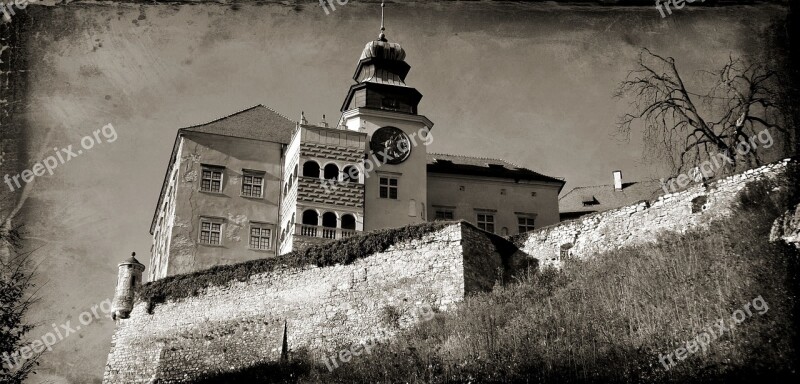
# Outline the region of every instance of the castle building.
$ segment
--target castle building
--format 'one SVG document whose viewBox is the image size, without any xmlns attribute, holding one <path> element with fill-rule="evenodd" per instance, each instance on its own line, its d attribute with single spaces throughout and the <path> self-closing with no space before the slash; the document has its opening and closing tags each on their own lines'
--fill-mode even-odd
<svg viewBox="0 0 800 384">
<path fill-rule="evenodd" d="M 558 196 L 566 181 L 546 176 L 502 160 L 428 153 L 426 146 L 433 141 L 433 122 L 417 112 L 422 93 L 405 83 L 410 68 L 403 47 L 387 40 L 382 26 L 378 39 L 367 43 L 358 61 L 353 78 L 355 82 L 346 93 L 338 123 L 330 127 L 325 119 L 318 125 L 309 124 L 303 113 L 297 123 L 261 104 L 210 122 L 178 130 L 150 231 L 153 236 L 149 275 L 151 280 L 225 264 L 275 256 L 315 244 L 347 237 L 363 232 L 436 220 L 466 220 L 486 231 L 502 235 L 512 235 L 559 222 Z"/>
</svg>

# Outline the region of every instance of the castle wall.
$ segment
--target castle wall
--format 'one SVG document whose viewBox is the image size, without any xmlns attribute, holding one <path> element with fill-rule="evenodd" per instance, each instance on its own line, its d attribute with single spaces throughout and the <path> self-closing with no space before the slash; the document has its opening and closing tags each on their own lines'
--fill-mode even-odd
<svg viewBox="0 0 800 384">
<path fill-rule="evenodd" d="M 543 264 L 558 264 L 566 257 L 574 257 L 585 258 L 620 247 L 655 241 L 659 232 L 670 231 L 682 232 L 690 229 L 708 225 L 711 220 L 729 214 L 737 195 L 747 184 L 757 180 L 774 177 L 785 173 L 791 161 L 783 160 L 711 183 L 707 187 L 699 184 L 680 192 L 662 196 L 652 203 L 645 201 L 633 205 L 582 217 L 577 219 L 527 233 L 516 238 L 515 243 L 520 246 L 520 250 L 537 259 Z"/>
<path fill-rule="evenodd" d="M 147 383 L 156 378 L 162 383 L 185 382 L 210 373 L 229 371 L 280 358 L 285 324 L 289 349 L 295 353 L 305 350 L 320 354 L 357 341 L 388 336 L 419 321 L 420 307 L 443 310 L 464 298 L 466 273 L 474 276 L 478 272 L 465 270 L 482 264 L 465 262 L 465 249 L 485 250 L 492 260 L 502 258 L 492 252 L 489 239 L 471 226 L 458 223 L 424 236 L 419 240 L 395 244 L 386 251 L 358 260 L 352 264 L 321 268 L 285 269 L 254 276 L 245 282 L 236 282 L 224 287 L 212 287 L 197 296 L 156 305 L 151 315 L 146 312 L 147 303 L 137 302 L 129 318 L 118 323 L 104 377 L 104 383 Z M 397 323 L 387 320 L 387 313 L 400 314 Z"/>
</svg>

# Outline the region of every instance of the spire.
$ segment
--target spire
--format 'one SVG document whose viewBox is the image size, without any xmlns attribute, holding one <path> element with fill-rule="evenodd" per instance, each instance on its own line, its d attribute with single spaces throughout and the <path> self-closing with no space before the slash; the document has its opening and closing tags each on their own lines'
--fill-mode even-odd
<svg viewBox="0 0 800 384">
<path fill-rule="evenodd" d="M 381 29 L 380 27 L 381 32 L 380 32 L 378 40 L 381 41 L 386 42 L 387 40 L 385 36 L 384 15 L 385 2 L 382 0 L 381 5 Z"/>
</svg>

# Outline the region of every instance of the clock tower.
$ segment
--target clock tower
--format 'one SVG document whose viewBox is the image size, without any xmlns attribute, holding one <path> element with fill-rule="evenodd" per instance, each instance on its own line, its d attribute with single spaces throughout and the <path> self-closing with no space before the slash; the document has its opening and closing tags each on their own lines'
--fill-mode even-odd
<svg viewBox="0 0 800 384">
<path fill-rule="evenodd" d="M 418 114 L 418 105 L 422 97 L 419 91 L 405 84 L 405 79 L 411 67 L 405 62 L 405 52 L 400 44 L 389 42 L 384 34 L 383 9 L 385 5 L 381 4 L 382 9 L 381 32 L 376 40 L 367 43 L 360 57 L 353 78 L 357 83 L 350 87 L 341 109 L 342 116 L 339 124 L 349 130 L 366 133 L 368 138 L 363 166 L 365 187 L 364 206 L 364 231 L 427 222 L 426 201 L 427 189 L 426 146 L 433 138 L 428 136 L 433 123 L 424 116 Z"/>
</svg>

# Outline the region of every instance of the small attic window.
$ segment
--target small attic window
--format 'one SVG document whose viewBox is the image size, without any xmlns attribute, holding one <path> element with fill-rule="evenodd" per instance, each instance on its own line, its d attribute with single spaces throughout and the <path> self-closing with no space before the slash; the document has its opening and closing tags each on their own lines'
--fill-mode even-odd
<svg viewBox="0 0 800 384">
<path fill-rule="evenodd" d="M 591 196 L 584 196 L 582 199 L 583 206 L 589 206 L 598 205 L 600 204 L 598 200 L 593 195 Z"/>
</svg>

